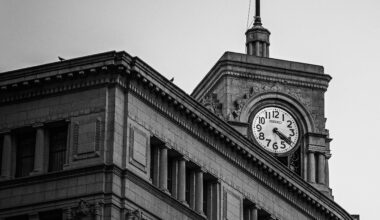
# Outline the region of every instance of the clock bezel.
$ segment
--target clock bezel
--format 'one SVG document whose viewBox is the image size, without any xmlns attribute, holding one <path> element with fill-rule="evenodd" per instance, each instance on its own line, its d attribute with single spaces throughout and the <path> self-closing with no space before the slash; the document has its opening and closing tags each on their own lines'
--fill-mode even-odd
<svg viewBox="0 0 380 220">
<path fill-rule="evenodd" d="M 251 141 L 252 141 L 261 148 L 272 155 L 276 156 L 277 157 L 285 157 L 290 155 L 294 153 L 301 145 L 301 144 L 303 137 L 304 132 L 303 131 L 303 125 L 297 113 L 289 106 L 281 102 L 276 101 L 272 100 L 267 100 L 257 105 L 256 105 L 254 109 L 250 113 L 249 119 L 248 136 Z M 297 142 L 292 149 L 284 153 L 277 153 L 266 150 L 256 139 L 253 133 L 252 127 L 253 121 L 253 120 L 258 113 L 265 108 L 266 108 L 270 107 L 279 108 L 285 111 L 294 119 L 297 124 L 298 130 L 298 138 Z"/>
</svg>

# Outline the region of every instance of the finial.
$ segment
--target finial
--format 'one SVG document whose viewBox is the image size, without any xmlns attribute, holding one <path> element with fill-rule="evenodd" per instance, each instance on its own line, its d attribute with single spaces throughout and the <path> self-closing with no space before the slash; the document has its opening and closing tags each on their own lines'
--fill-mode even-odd
<svg viewBox="0 0 380 220">
<path fill-rule="evenodd" d="M 260 0 L 256 0 L 256 11 L 254 23 L 255 26 L 260 26 L 262 25 L 261 21 L 260 12 Z"/>
</svg>

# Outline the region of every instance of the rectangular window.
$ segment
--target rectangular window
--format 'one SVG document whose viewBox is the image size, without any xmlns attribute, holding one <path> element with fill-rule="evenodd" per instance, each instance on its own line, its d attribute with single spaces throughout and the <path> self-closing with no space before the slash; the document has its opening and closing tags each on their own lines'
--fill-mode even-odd
<svg viewBox="0 0 380 220">
<path fill-rule="evenodd" d="M 191 208 L 193 208 L 195 207 L 194 203 L 195 185 L 195 174 L 193 170 L 187 166 L 186 169 L 186 180 L 185 197 L 187 202 Z"/>
<path fill-rule="evenodd" d="M 173 174 L 173 168 L 174 162 L 173 158 L 172 158 L 168 156 L 168 163 L 167 167 L 168 171 L 167 178 L 168 176 L 167 183 L 168 190 L 172 196 L 174 192 L 172 191 L 174 190 L 173 187 L 173 185 L 174 179 L 172 179 L 177 177 Z"/>
<path fill-rule="evenodd" d="M 56 209 L 58 210 L 53 210 L 42 212 L 39 213 L 39 220 L 60 220 L 64 219 L 62 217 L 62 210 L 60 209 Z"/>
<path fill-rule="evenodd" d="M 204 173 L 203 190 L 203 210 L 205 214 L 209 220 L 214 220 L 219 219 L 218 217 L 219 211 L 219 207 L 218 203 L 220 200 L 220 195 L 219 188 L 220 190 L 219 184 L 216 177 L 208 173 Z"/>
<path fill-rule="evenodd" d="M 67 126 L 65 125 L 66 126 L 52 127 L 49 131 L 49 162 L 48 171 L 50 172 L 63 170 L 63 166 L 65 163 L 66 158 L 67 138 Z"/>
<path fill-rule="evenodd" d="M 16 177 L 20 177 L 27 176 L 33 171 L 34 167 L 34 161 L 36 134 L 34 130 L 32 131 L 27 131 L 19 132 L 16 136 L 16 156 Z"/>
</svg>

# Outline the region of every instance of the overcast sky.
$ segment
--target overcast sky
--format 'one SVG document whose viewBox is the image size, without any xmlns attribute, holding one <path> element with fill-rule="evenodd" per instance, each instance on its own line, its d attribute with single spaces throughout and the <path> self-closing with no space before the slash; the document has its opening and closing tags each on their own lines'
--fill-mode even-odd
<svg viewBox="0 0 380 220">
<path fill-rule="evenodd" d="M 37 0 L 30 1 L 14 0 L 0 0 L 0 72 L 57 61 L 57 56 L 72 58 L 113 50 L 119 51 L 124 50 L 134 56 L 138 56 L 162 74 L 168 78 L 175 77 L 174 83 L 189 94 L 225 51 L 245 53 L 245 37 L 249 0 L 126 0 L 122 1 L 110 0 L 106 1 L 84 0 L 79 1 Z M 262 4 L 262 19 L 264 26 L 271 31 L 271 57 L 282 59 L 324 65 L 326 73 L 334 77 L 326 94 L 326 107 L 327 127 L 333 140 L 331 144 L 332 154 L 330 161 L 330 180 L 335 200 L 350 213 L 359 213 L 362 219 L 378 219 L 380 177 L 379 166 L 380 146 L 378 138 L 380 137 L 379 70 L 378 70 L 380 46 L 380 2 L 375 0 L 280 0 L 264 0 Z"/>
</svg>

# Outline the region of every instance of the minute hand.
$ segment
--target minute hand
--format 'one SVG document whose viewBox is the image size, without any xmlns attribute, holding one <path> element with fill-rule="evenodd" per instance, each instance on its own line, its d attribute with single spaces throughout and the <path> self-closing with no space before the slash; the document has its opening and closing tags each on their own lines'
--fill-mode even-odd
<svg viewBox="0 0 380 220">
<path fill-rule="evenodd" d="M 273 131 L 275 133 L 282 139 L 287 143 L 290 145 L 292 142 L 290 139 L 291 138 L 286 137 L 286 135 L 285 135 L 276 128 L 274 128 Z"/>
</svg>

